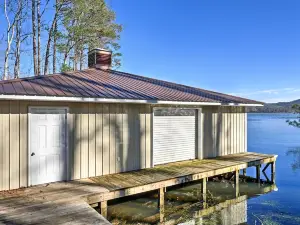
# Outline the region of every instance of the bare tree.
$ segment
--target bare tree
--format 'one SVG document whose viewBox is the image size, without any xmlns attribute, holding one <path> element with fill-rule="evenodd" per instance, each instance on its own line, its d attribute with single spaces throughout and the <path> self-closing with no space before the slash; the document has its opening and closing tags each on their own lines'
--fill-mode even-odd
<svg viewBox="0 0 300 225">
<path fill-rule="evenodd" d="M 16 25 L 15 30 L 16 28 L 16 33 L 14 47 L 14 78 L 19 78 L 20 76 L 20 70 L 21 54 L 27 51 L 22 47 L 22 43 L 27 40 L 27 38 L 31 36 L 31 31 L 25 30 L 24 31 L 23 26 L 24 22 L 26 27 L 26 22 L 30 13 L 26 10 L 23 9 L 26 9 L 29 5 L 30 1 L 28 0 L 18 0 L 18 3 L 17 3 L 20 8 L 19 14 L 17 15 L 16 20 Z"/>
<path fill-rule="evenodd" d="M 80 68 L 78 69 L 82 70 L 83 69 L 84 59 L 84 49 L 82 49 L 84 48 L 80 49 L 80 55 L 79 53 L 80 57 L 79 55 L 80 59 L 79 57 L 80 63 Z"/>
<path fill-rule="evenodd" d="M 56 51 L 57 45 L 56 47 L 57 42 L 58 30 L 58 22 L 56 19 L 54 26 L 53 42 L 52 49 L 53 49 L 52 54 L 53 54 L 52 59 L 53 73 L 56 73 Z M 58 4 L 58 0 L 56 0 L 55 9 L 56 14 L 58 14 L 59 13 L 58 8 L 59 10 Z"/>
<path fill-rule="evenodd" d="M 30 52 L 30 56 L 33 60 L 32 65 L 35 77 L 42 74 L 48 74 L 51 66 L 53 73 L 57 71 L 83 69 L 86 61 L 86 53 L 87 49 L 97 47 L 114 47 L 114 43 L 118 42 L 121 26 L 115 23 L 115 17 L 114 12 L 107 7 L 104 0 L 2 0 L 1 8 L 4 5 L 4 15 L 6 19 L 6 29 L 0 33 L 0 39 L 3 35 L 3 43 L 6 47 L 3 58 L 4 63 L 1 65 L 3 73 L 3 79 L 8 79 L 9 71 L 13 72 L 13 77 L 18 78 L 22 72 L 22 59 L 21 55 Z M 99 39 L 108 41 L 101 43 Z M 54 1 L 55 4 L 50 6 Z"/>
<path fill-rule="evenodd" d="M 14 73 L 14 78 L 19 78 L 20 72 L 20 55 L 21 39 L 21 27 L 22 25 L 20 20 L 19 19 L 16 23 L 16 45 L 15 56 Z"/>
<path fill-rule="evenodd" d="M 55 38 L 57 30 L 57 21 L 61 10 L 64 5 L 64 2 L 58 3 L 58 1 L 56 1 L 56 8 L 53 20 L 52 21 L 48 34 L 48 38 L 46 48 L 45 58 L 44 71 L 44 75 L 48 74 L 49 64 L 50 51 L 52 38 Z M 56 61 L 54 59 L 53 61 L 53 67 L 54 69 L 55 71 L 54 64 L 56 64 Z M 53 51 L 56 52 L 56 45 L 54 50 L 53 48 Z M 56 57 L 56 53 L 55 56 L 53 55 L 53 59 Z M 56 43 L 56 38 L 55 40 L 55 45 Z"/>
<path fill-rule="evenodd" d="M 16 41 L 15 52 L 14 57 L 15 55 L 14 72 L 14 78 L 19 78 L 20 74 L 20 64 L 21 46 L 21 42 L 22 42 L 21 38 L 23 17 L 23 9 L 24 5 L 23 0 L 18 0 L 18 6 L 20 9 L 20 11 L 16 19 Z"/>
<path fill-rule="evenodd" d="M 36 0 L 32 0 L 32 6 L 31 10 L 32 16 L 32 42 L 33 56 L 34 70 L 34 74 L 35 76 L 39 75 L 38 70 L 38 66 L 37 51 L 36 34 L 37 36 L 36 25 Z"/>
<path fill-rule="evenodd" d="M 15 4 L 13 2 L 9 2 L 8 4 L 7 0 L 4 0 L 4 11 L 7 24 L 6 35 L 6 47 L 4 59 L 4 68 L 3 75 L 2 79 L 4 80 L 8 78 L 9 62 L 9 55 L 11 50 L 11 46 L 14 38 L 16 26 L 16 23 L 19 17 L 20 17 L 21 7 L 22 9 L 21 5 L 22 4 L 18 4 L 17 9 L 16 11 L 14 7 Z M 18 0 L 19 3 L 23 0 Z"/>
<path fill-rule="evenodd" d="M 57 45 L 58 27 L 58 21 L 60 17 L 64 6 L 65 6 L 68 4 L 68 0 L 56 0 L 55 3 L 55 13 L 50 27 L 48 33 L 48 38 L 46 48 L 45 58 L 44 69 L 44 75 L 49 73 L 49 63 L 50 53 L 51 43 L 53 40 L 52 49 L 52 54 L 53 52 L 52 59 L 53 73 L 57 72 L 56 71 L 56 57 Z"/>
<path fill-rule="evenodd" d="M 41 0 L 37 0 L 37 6 L 36 4 L 37 12 L 37 72 L 39 76 L 41 73 L 41 19 L 42 15 L 40 10 L 41 6 Z"/>
</svg>

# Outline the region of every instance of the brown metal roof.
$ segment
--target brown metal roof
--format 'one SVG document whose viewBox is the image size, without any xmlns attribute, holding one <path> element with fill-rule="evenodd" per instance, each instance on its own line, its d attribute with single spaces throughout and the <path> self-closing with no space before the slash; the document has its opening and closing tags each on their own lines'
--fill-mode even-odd
<svg viewBox="0 0 300 225">
<path fill-rule="evenodd" d="M 95 98 L 118 99 L 144 100 L 163 101 L 196 102 L 231 103 L 238 104 L 264 104 L 260 102 L 238 97 L 197 88 L 174 83 L 145 77 L 117 71 L 111 70 L 104 70 L 93 68 L 82 70 L 83 71 L 69 72 L 42 76 L 0 81 L 0 95 L 18 95 L 41 96 L 72 97 L 88 97 Z"/>
</svg>

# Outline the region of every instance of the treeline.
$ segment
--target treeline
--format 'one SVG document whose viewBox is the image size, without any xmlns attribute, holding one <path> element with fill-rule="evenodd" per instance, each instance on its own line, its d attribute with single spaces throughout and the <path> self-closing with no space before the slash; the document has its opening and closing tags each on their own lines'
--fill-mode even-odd
<svg viewBox="0 0 300 225">
<path fill-rule="evenodd" d="M 63 71 L 83 69 L 86 65 L 87 61 L 87 53 L 90 49 L 97 48 L 105 48 L 113 50 L 113 59 L 114 66 L 120 66 L 119 39 L 122 26 L 115 21 L 115 14 L 106 4 L 104 0 L 0 0 L 3 1 L 0 6 L 4 13 L 3 21 L 0 22 L 1 26 L 5 26 L 4 33 L 0 35 L 0 39 L 2 36 L 2 43 L 5 47 L 3 65 L 1 61 L 1 79 L 18 78 L 25 75 L 33 74 L 36 76 Z M 27 65 L 22 72 L 22 63 Z M 28 70 L 28 61 L 30 65 Z"/>
<path fill-rule="evenodd" d="M 295 112 L 290 108 L 292 107 L 275 107 L 266 105 L 262 107 L 247 107 L 248 112 L 259 113 L 291 113 Z"/>
<path fill-rule="evenodd" d="M 262 107 L 247 107 L 248 111 L 248 112 L 263 113 L 295 113 L 295 105 L 300 104 L 300 99 L 298 100 L 296 100 L 288 102 L 269 103 L 267 103 Z"/>
</svg>

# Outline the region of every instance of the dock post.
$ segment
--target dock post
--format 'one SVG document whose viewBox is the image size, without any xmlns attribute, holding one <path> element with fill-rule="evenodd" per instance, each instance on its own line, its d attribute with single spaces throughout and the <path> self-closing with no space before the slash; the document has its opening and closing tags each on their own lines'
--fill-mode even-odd
<svg viewBox="0 0 300 225">
<path fill-rule="evenodd" d="M 203 178 L 202 181 L 201 189 L 203 200 L 203 208 L 206 208 L 207 206 L 207 178 Z"/>
<path fill-rule="evenodd" d="M 158 206 L 160 214 L 160 222 L 163 223 L 164 221 L 164 196 L 166 189 L 167 188 L 162 187 L 159 189 L 158 198 Z"/>
<path fill-rule="evenodd" d="M 276 171 L 275 173 L 276 166 L 275 161 L 271 163 L 271 182 L 274 183 L 275 183 L 276 177 Z"/>
<path fill-rule="evenodd" d="M 236 198 L 239 197 L 239 172 L 238 168 L 235 172 L 235 184 Z"/>
<path fill-rule="evenodd" d="M 102 201 L 104 202 L 100 202 L 100 211 L 101 215 L 105 218 L 107 218 L 107 201 Z"/>
<path fill-rule="evenodd" d="M 260 171 L 261 165 L 257 165 L 256 168 L 256 179 L 257 183 L 261 184 L 260 183 Z"/>
<path fill-rule="evenodd" d="M 246 169 L 245 167 L 242 171 L 244 177 L 245 175 L 246 177 Z"/>
</svg>

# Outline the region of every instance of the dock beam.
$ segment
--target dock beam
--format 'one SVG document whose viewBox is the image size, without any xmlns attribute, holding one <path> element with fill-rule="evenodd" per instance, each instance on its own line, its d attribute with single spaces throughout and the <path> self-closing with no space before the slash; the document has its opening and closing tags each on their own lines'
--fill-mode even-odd
<svg viewBox="0 0 300 225">
<path fill-rule="evenodd" d="M 165 198 L 164 197 L 166 190 L 166 188 L 165 187 L 161 187 L 159 190 L 158 195 L 158 206 L 160 214 L 160 222 L 163 223 L 164 221 L 164 210 L 165 212 L 164 206 L 164 202 Z"/>
</svg>

